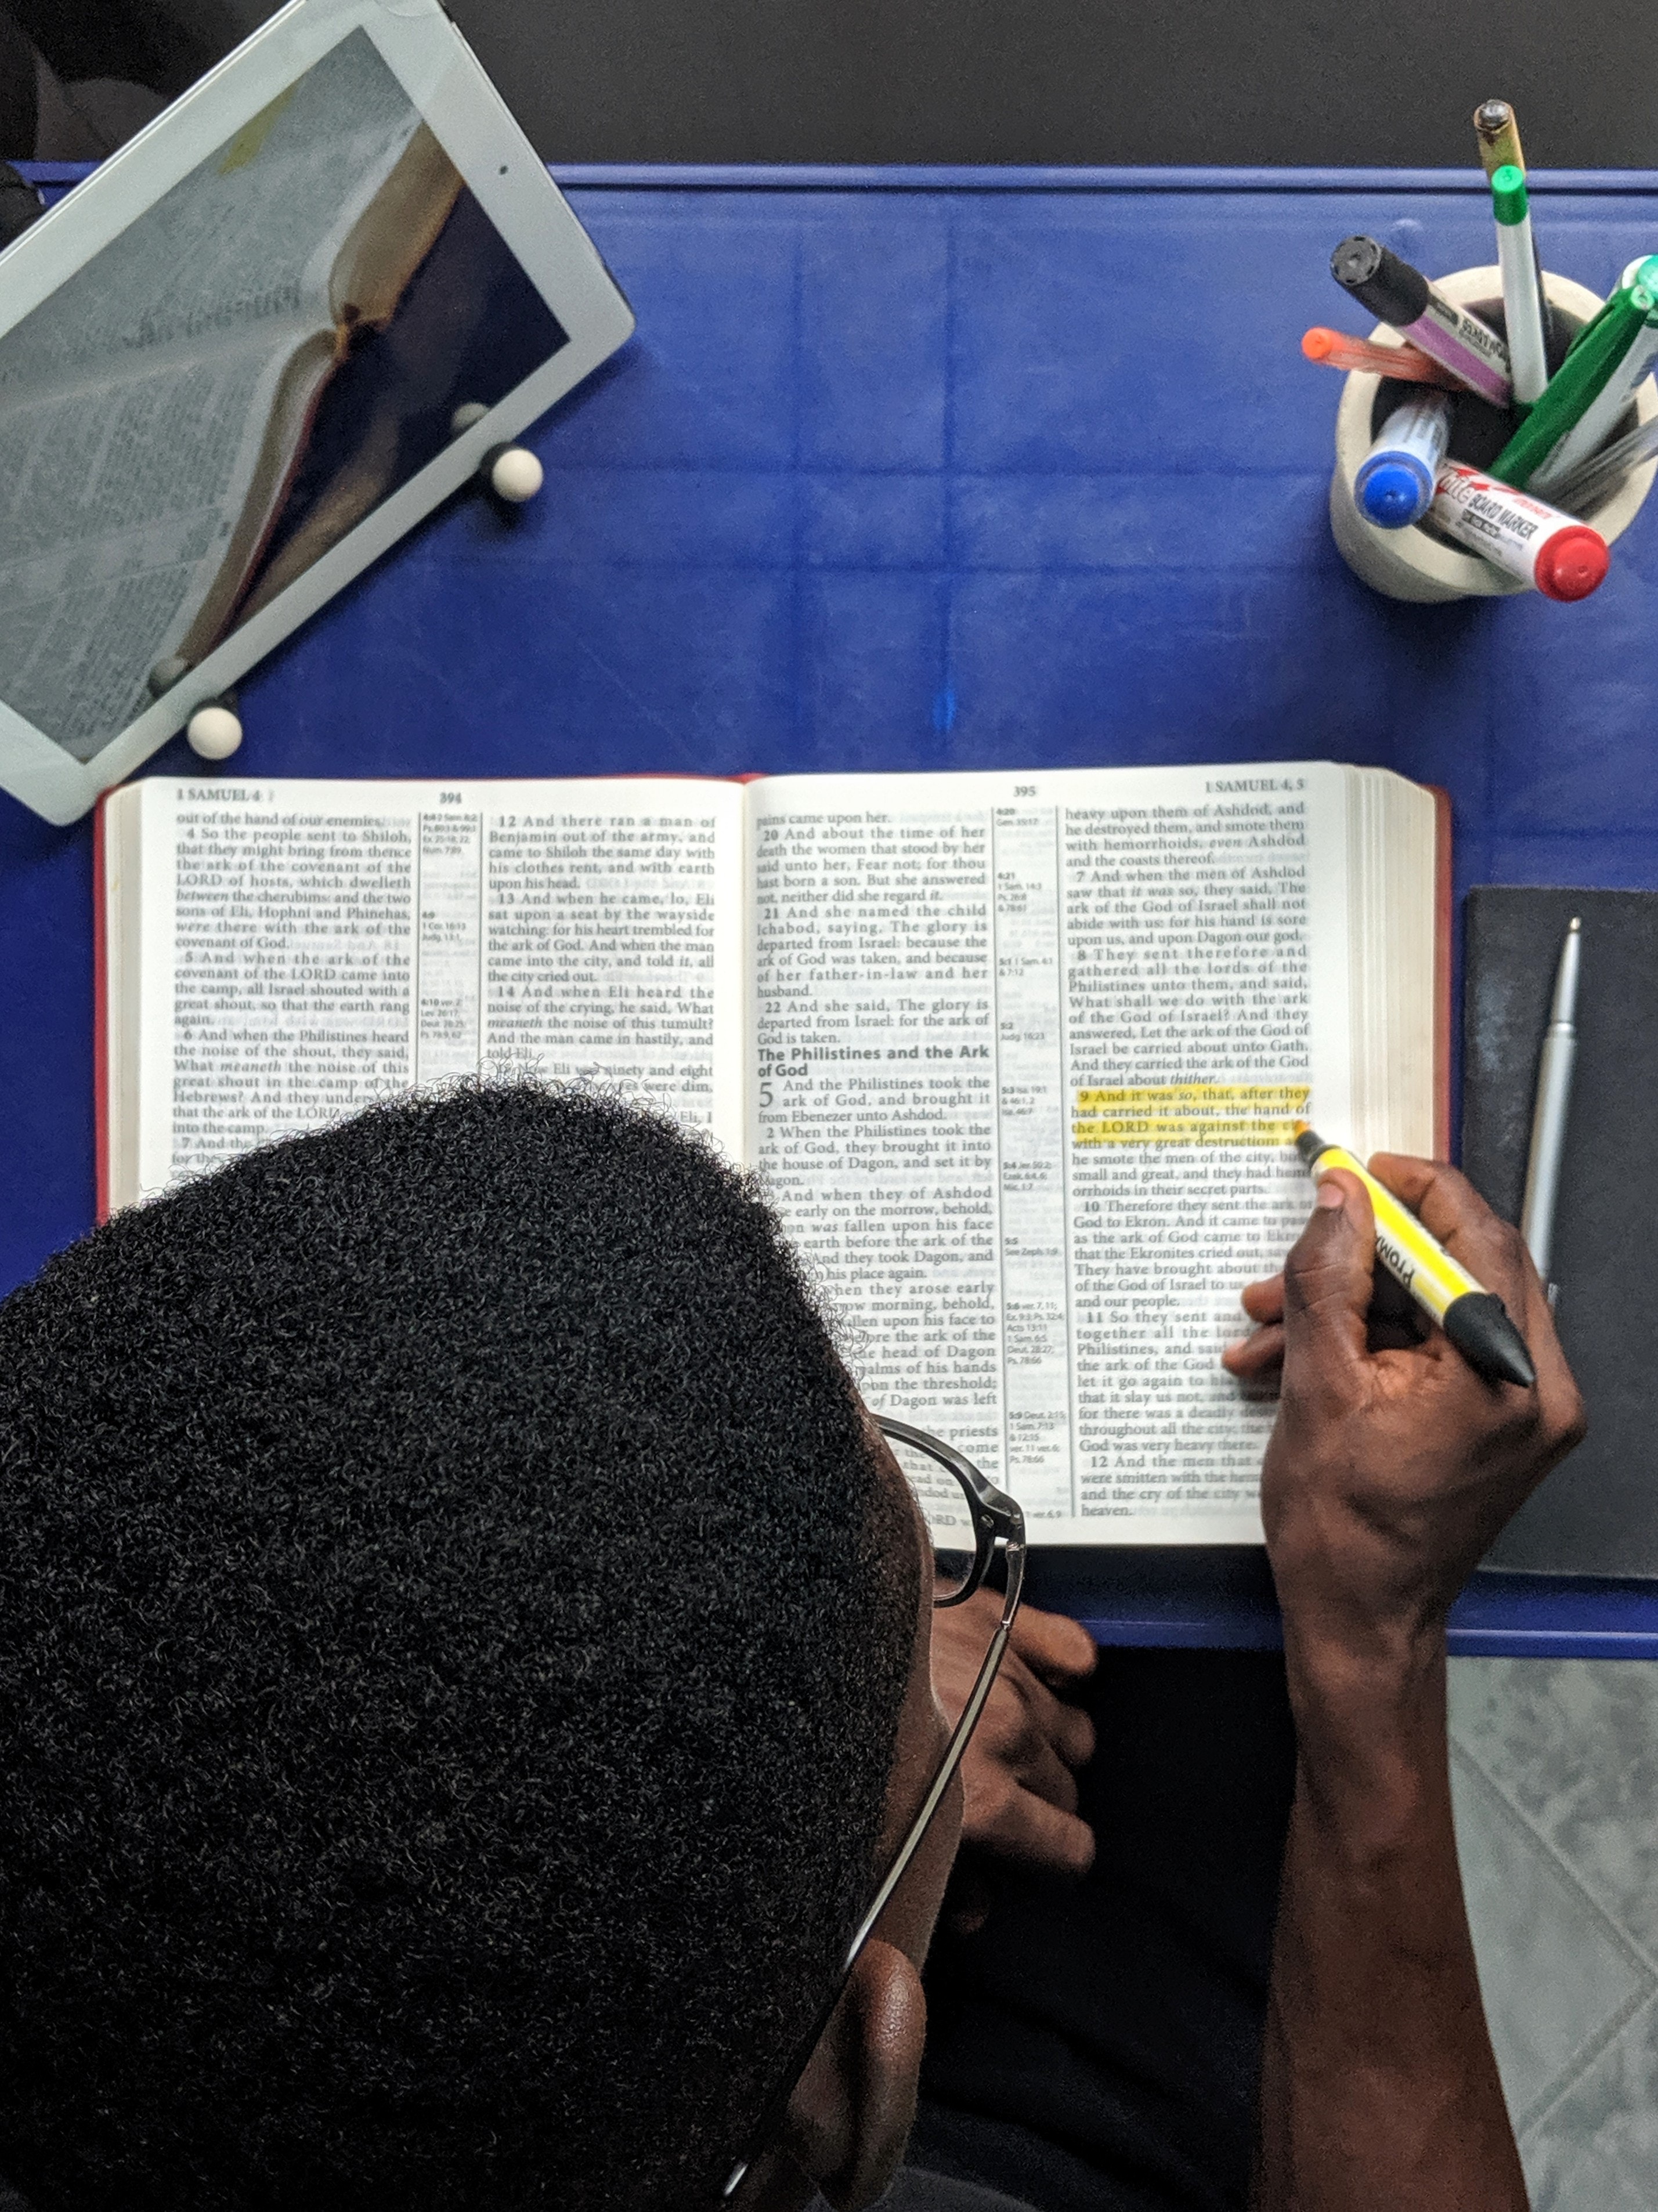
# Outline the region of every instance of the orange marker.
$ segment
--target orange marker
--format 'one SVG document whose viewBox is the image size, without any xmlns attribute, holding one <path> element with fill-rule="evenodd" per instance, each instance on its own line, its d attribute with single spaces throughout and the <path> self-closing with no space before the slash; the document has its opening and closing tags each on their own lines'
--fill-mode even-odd
<svg viewBox="0 0 1658 2212">
<path fill-rule="evenodd" d="M 1448 390 L 1463 389 L 1460 380 L 1414 345 L 1385 346 L 1354 337 L 1327 327 L 1315 326 L 1304 332 L 1301 348 L 1307 360 L 1345 371 L 1365 371 L 1395 379 L 1431 385 Z"/>
</svg>

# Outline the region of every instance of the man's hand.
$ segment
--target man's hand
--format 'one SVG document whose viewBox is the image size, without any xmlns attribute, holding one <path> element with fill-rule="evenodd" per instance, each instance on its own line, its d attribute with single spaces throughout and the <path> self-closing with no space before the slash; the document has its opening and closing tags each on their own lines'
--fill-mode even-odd
<svg viewBox="0 0 1658 2212">
<path fill-rule="evenodd" d="M 1369 1197 L 1357 1177 L 1335 1171 L 1319 1185 L 1312 1216 L 1279 1278 L 1251 1286 L 1243 1299 L 1259 1332 L 1224 1356 L 1233 1374 L 1255 1381 L 1282 1369 L 1281 1408 L 1262 1471 L 1262 1514 L 1280 1601 L 1302 1629 L 1363 1647 L 1441 1626 L 1453 1599 L 1506 1521 L 1585 1430 L 1581 1401 L 1559 1347 L 1543 1287 L 1515 1231 L 1498 1220 L 1460 1173 L 1419 1160 L 1382 1153 L 1369 1164 L 1479 1282 L 1502 1298 L 1529 1348 L 1539 1376 L 1533 1390 L 1484 1382 L 1436 1329 L 1411 1345 L 1396 1322 L 1379 1348 L 1366 1322 L 1372 1307 L 1374 1228 Z"/>
<path fill-rule="evenodd" d="M 1091 1674 L 1098 1656 L 1092 1639 L 1077 1622 L 1027 1606 L 1021 1607 L 997 1680 L 963 1761 L 963 1842 L 1003 1857 L 1075 1875 L 1086 1873 L 1096 1853 L 1093 1832 L 1078 1815 L 1075 1771 L 1091 1758 L 1096 1742 L 1092 1721 L 1058 1694 Z M 1000 1614 L 1000 1595 L 982 1590 L 962 1606 L 936 1610 L 932 1624 L 933 1679 L 938 1699 L 952 1725 L 963 1711 Z"/>
<path fill-rule="evenodd" d="M 1244 1293 L 1259 1332 L 1225 1356 L 1240 1378 L 1282 1380 L 1278 1415 L 1262 1471 L 1262 1511 L 1283 1618 L 1288 1682 L 1297 1734 L 1297 1783 L 1286 1844 L 1263 2056 L 1254 2212 L 1525 2212 L 1526 2190 L 1484 2021 L 1456 1860 L 1446 1745 L 1446 1621 L 1452 1599 L 1505 1522 L 1584 1430 L 1582 1404 L 1557 1342 L 1543 1288 L 1518 1238 L 1451 1169 L 1382 1154 L 1370 1166 L 1486 1289 L 1500 1297 L 1527 1344 L 1538 1376 L 1533 1389 L 1484 1382 L 1438 1331 L 1419 1325 L 1373 1273 L 1374 1225 L 1369 1196 L 1357 1176 L 1334 1171 L 1319 1185 L 1312 1216 L 1280 1277 Z"/>
</svg>

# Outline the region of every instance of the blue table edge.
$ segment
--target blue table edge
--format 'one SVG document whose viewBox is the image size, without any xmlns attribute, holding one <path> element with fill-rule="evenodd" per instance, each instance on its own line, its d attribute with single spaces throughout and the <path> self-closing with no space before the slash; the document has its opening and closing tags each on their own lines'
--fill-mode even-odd
<svg viewBox="0 0 1658 2212">
<path fill-rule="evenodd" d="M 1099 167 L 993 165 L 868 165 L 565 163 L 548 162 L 549 173 L 561 188 L 731 191 L 1099 192 L 1184 193 L 1315 193 L 1368 191 L 1489 196 L 1484 171 L 1472 161 L 1466 168 Z M 1658 191 L 1658 172 L 1649 170 L 1538 169 L 1527 172 L 1530 194 L 1609 194 Z M 70 186 L 91 173 L 93 162 L 17 161 L 12 165 L 31 182 L 46 188 Z"/>
<path fill-rule="evenodd" d="M 803 191 L 1257 193 L 1386 191 L 1397 194 L 1487 193 L 1487 179 L 1475 164 L 1456 169 L 1105 167 L 1042 166 L 551 164 L 548 171 L 561 188 L 690 191 Z M 1452 1608 L 1448 1642 L 1454 1656 L 1658 1660 L 1658 1585 L 1479 1573 Z M 1238 1554 L 1253 1590 L 1211 1591 L 1117 1589 L 1105 1595 L 1084 1570 L 1074 1583 L 1060 1561 L 1032 1576 L 1038 1601 L 1073 1614 L 1102 1645 L 1127 1648 L 1280 1650 L 1281 1628 L 1260 1552 Z M 1643 170 L 1544 170 L 1527 173 L 1533 194 L 1580 195 L 1658 191 L 1658 173 Z M 52 193 L 75 185 L 96 165 L 82 162 L 17 162 L 27 180 Z M 1110 1578 L 1109 1553 L 1099 1561 L 1099 1580 Z"/>
<path fill-rule="evenodd" d="M 1575 1591 L 1487 1592 L 1477 1586 L 1459 1600 L 1451 1614 L 1447 1645 L 1452 1657 L 1642 1661 L 1658 1662 L 1658 1594 L 1645 1586 L 1637 1590 L 1588 1583 Z M 1165 1614 L 1125 1603 L 1120 1609 L 1102 1610 L 1097 1601 L 1082 1596 L 1051 1609 L 1069 1613 L 1102 1647 L 1281 1651 L 1283 1631 L 1276 1611 L 1193 1606 Z"/>
<path fill-rule="evenodd" d="M 1260 1547 L 1041 1547 L 1028 1555 L 1027 1601 L 1078 1619 L 1102 1645 L 1267 1651 L 1282 1648 L 1281 1624 L 1270 1571 Z M 1449 1650 L 1456 1656 L 1658 1660 L 1658 1584 L 1635 1579 L 1604 1580 L 1477 1571 L 1456 1601 L 1449 1619 Z"/>
<path fill-rule="evenodd" d="M 1658 1662 L 1658 1630 L 1567 1630 L 1545 1621 L 1476 1627 L 1462 1624 L 1454 1615 L 1447 1640 L 1451 1658 L 1502 1658 L 1515 1660 Z M 1102 1648 L 1281 1651 L 1282 1632 L 1275 1619 L 1260 1623 L 1218 1615 L 1177 1621 L 1103 1614 L 1079 1608 L 1072 1615 Z"/>
</svg>

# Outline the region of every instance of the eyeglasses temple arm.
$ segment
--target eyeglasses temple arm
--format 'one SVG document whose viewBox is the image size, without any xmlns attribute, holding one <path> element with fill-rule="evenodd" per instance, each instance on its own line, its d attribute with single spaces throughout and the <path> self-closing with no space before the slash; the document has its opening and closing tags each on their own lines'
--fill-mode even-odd
<svg viewBox="0 0 1658 2212">
<path fill-rule="evenodd" d="M 1008 1601 L 962 1715 L 951 1735 L 938 1773 L 920 1806 L 903 1844 L 848 1943 L 832 1999 L 820 2014 L 799 2055 L 801 2068 L 822 2035 L 844 1990 L 853 1966 L 913 1859 L 942 1798 L 956 1772 L 993 1684 L 1011 1632 L 1022 1580 L 1023 1552 L 1010 1552 Z M 752 2152 L 734 2166 L 722 2186 L 722 2200 L 730 2200 L 745 2177 L 752 2160 Z M 762 2141 L 780 2116 L 783 2098 L 769 2107 L 756 2135 Z M 792 2070 L 787 2088 L 792 2093 L 799 2068 Z"/>
<path fill-rule="evenodd" d="M 987 1550 L 978 1542 L 975 1589 L 999 1544 L 1007 1562 L 1003 1613 L 962 1714 L 950 1738 L 938 1772 L 893 1862 L 847 1945 L 834 1991 L 802 2044 L 785 2082 L 764 2111 L 748 2151 L 731 2169 L 721 2189 L 721 2202 L 729 2202 L 750 2171 L 756 2150 L 778 2126 L 797 2081 L 841 2000 L 855 1961 L 914 1858 L 939 1803 L 957 1770 L 994 1683 L 1020 1603 L 1025 1556 L 1024 1522 L 1017 1503 L 997 1490 L 965 1462 L 971 1480 L 957 1475 L 976 1503 L 999 1517 L 1001 1525 Z M 938 1455 L 938 1444 L 903 1424 L 883 1420 L 879 1425 L 884 1433 L 913 1442 Z M 950 1454 L 944 1463 L 957 1462 L 960 1455 Z M 979 1531 L 979 1514 L 975 1511 L 975 1535 Z"/>
</svg>

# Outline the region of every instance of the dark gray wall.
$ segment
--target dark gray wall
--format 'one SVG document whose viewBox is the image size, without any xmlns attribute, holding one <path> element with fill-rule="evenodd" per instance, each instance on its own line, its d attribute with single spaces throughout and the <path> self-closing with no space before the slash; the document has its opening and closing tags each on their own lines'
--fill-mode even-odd
<svg viewBox="0 0 1658 2212">
<path fill-rule="evenodd" d="M 1466 164 L 1472 157 L 1467 117 L 1478 100 L 1499 91 L 1519 104 L 1529 161 L 1545 167 L 1658 166 L 1658 0 L 448 0 L 452 11 L 545 158 L 574 161 L 1369 164 Z M 2 0 L 64 81 L 114 76 L 170 96 L 272 8 L 276 0 Z"/>
<path fill-rule="evenodd" d="M 574 161 L 1461 164 L 1473 159 L 1468 117 L 1478 100 L 1499 92 L 1519 106 L 1528 162 L 1543 167 L 1658 166 L 1658 0 L 449 0 L 450 8 L 545 158 Z"/>
</svg>

